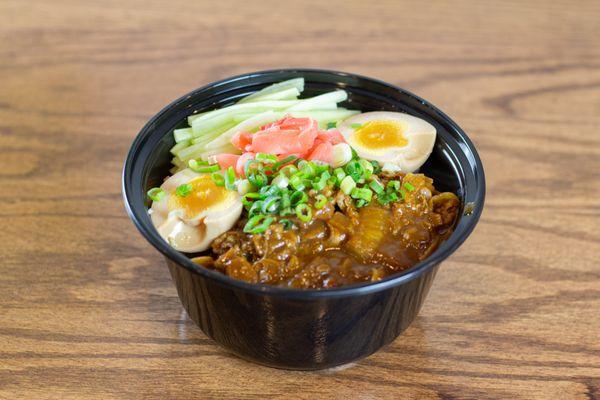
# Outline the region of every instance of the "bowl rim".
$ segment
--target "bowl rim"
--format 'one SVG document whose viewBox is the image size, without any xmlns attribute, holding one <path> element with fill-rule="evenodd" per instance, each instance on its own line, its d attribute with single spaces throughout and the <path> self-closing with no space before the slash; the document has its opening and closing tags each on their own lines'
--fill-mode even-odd
<svg viewBox="0 0 600 400">
<path fill-rule="evenodd" d="M 409 91 L 381 80 L 357 74 L 325 69 L 305 68 L 281 68 L 244 73 L 209 83 L 181 96 L 164 107 L 145 124 L 133 141 L 127 153 L 122 173 L 122 195 L 127 213 L 144 238 L 169 260 L 220 285 L 233 287 L 241 290 L 264 295 L 274 295 L 297 299 L 310 299 L 326 297 L 340 297 L 362 295 L 382 291 L 406 283 L 433 268 L 452 254 L 466 239 L 473 231 L 482 213 L 486 191 L 483 165 L 474 145 L 459 125 L 434 105 Z M 415 100 L 425 106 L 432 113 L 449 125 L 453 134 L 457 134 L 466 145 L 472 156 L 476 172 L 476 190 L 474 194 L 479 204 L 468 217 L 468 222 L 454 231 L 450 237 L 427 258 L 405 270 L 391 275 L 379 281 L 354 284 L 328 289 L 300 289 L 274 286 L 265 284 L 255 284 L 242 281 L 192 262 L 188 257 L 174 249 L 159 236 L 155 229 L 142 222 L 143 214 L 149 219 L 147 211 L 134 208 L 130 199 L 132 195 L 130 179 L 134 163 L 140 150 L 148 138 L 152 136 L 154 127 L 157 121 L 170 112 L 172 108 L 201 92 L 211 88 L 250 78 L 283 73 L 312 73 L 327 74 L 337 77 L 348 77 L 387 87 Z M 466 215 L 460 215 L 461 220 Z"/>
</svg>

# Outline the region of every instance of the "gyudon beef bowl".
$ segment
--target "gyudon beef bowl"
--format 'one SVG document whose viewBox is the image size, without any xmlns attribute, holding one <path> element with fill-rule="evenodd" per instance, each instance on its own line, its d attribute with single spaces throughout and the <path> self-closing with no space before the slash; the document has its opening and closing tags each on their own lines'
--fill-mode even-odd
<svg viewBox="0 0 600 400">
<path fill-rule="evenodd" d="M 188 314 L 206 334 L 241 357 L 269 366 L 293 369 L 320 369 L 347 363 L 370 354 L 396 338 L 417 316 L 441 262 L 462 244 L 473 229 L 482 211 L 485 191 L 483 168 L 472 143 L 456 124 L 429 103 L 404 90 L 370 78 L 332 71 L 292 69 L 250 73 L 210 84 L 175 101 L 152 118 L 136 138 L 125 161 L 123 188 L 127 212 L 145 238 L 164 255 L 182 303 Z"/>
</svg>

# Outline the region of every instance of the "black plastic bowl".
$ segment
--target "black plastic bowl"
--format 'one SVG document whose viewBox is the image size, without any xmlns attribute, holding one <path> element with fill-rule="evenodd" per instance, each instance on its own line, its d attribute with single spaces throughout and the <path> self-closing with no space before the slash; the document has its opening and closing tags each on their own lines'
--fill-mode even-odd
<svg viewBox="0 0 600 400">
<path fill-rule="evenodd" d="M 210 84 L 194 91 L 168 105 L 148 122 L 134 141 L 126 159 L 123 175 L 123 191 L 127 210 L 134 223 L 147 240 L 164 255 L 182 303 L 188 314 L 208 336 L 241 357 L 268 366 L 291 369 L 322 369 L 350 362 L 369 355 L 391 342 L 410 325 L 418 313 L 426 297 L 440 263 L 461 245 L 476 225 L 484 204 L 485 186 L 483 167 L 474 146 L 463 131 L 448 117 L 426 101 L 404 90 L 374 79 L 352 74 L 324 70 L 284 69 L 245 74 Z M 365 111 L 380 110 L 403 111 L 427 120 L 437 128 L 438 135 L 433 153 L 421 171 L 433 178 L 438 189 L 456 193 L 462 201 L 463 208 L 453 234 L 429 258 L 409 269 L 377 282 L 324 290 L 300 290 L 250 284 L 197 265 L 163 241 L 154 228 L 148 214 L 147 189 L 159 185 L 168 174 L 170 158 L 169 149 L 175 143 L 171 133 L 175 127 L 184 126 L 187 115 L 227 105 L 270 84 L 295 77 L 304 77 L 306 81 L 305 95 L 310 96 L 339 88 L 346 90 L 350 96 L 345 106 Z"/>
</svg>

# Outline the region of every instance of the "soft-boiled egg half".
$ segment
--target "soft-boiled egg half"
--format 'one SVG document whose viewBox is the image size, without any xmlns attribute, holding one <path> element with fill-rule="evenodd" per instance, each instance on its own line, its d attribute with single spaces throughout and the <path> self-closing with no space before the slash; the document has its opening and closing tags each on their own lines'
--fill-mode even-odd
<svg viewBox="0 0 600 400">
<path fill-rule="evenodd" d="M 359 156 L 368 160 L 374 160 L 382 164 L 384 170 L 393 171 L 413 172 L 423 165 L 431 153 L 436 139 L 436 130 L 434 126 L 419 118 L 404 113 L 394 112 L 369 112 L 355 115 L 343 121 L 338 127 L 348 144 L 353 147 Z"/>
<path fill-rule="evenodd" d="M 240 196 L 237 191 L 232 191 L 216 185 L 209 174 L 199 174 L 188 169 L 184 169 L 165 180 L 161 187 L 165 194 L 159 201 L 154 201 L 149 211 L 154 225 L 161 236 L 174 248 L 183 252 L 198 252 L 206 250 L 216 237 L 232 228 L 240 216 L 243 208 Z M 185 197 L 178 194 L 176 189 L 182 185 L 188 185 Z"/>
</svg>

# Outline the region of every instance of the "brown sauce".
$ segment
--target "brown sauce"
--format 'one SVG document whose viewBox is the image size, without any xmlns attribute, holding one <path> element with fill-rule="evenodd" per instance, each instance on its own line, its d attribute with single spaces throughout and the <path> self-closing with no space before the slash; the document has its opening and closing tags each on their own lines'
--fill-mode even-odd
<svg viewBox="0 0 600 400">
<path fill-rule="evenodd" d="M 402 183 L 413 189 L 403 191 L 404 199 L 383 207 L 375 201 L 364 207 L 357 209 L 343 192 L 332 193 L 332 201 L 321 210 L 315 210 L 315 218 L 307 223 L 297 222 L 297 226 L 286 230 L 282 224 L 274 223 L 262 234 L 251 235 L 242 232 L 245 221 L 240 221 L 236 228 L 218 237 L 213 243 L 214 268 L 228 275 L 248 282 L 298 288 L 329 288 L 356 283 L 377 281 L 389 275 L 406 269 L 429 256 L 451 233 L 459 208 L 459 201 L 455 194 L 436 192 L 431 179 L 421 174 L 408 174 L 402 177 Z M 383 182 L 391 177 L 381 176 Z"/>
</svg>

